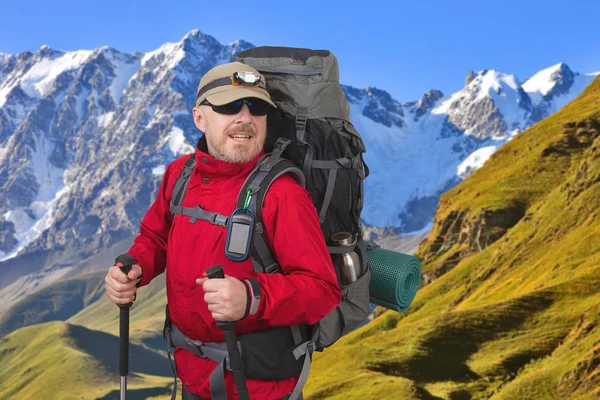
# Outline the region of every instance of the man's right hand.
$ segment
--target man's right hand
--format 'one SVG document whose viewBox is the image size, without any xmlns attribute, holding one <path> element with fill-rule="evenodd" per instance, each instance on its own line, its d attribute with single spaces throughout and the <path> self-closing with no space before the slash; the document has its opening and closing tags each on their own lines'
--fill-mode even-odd
<svg viewBox="0 0 600 400">
<path fill-rule="evenodd" d="M 127 304 L 134 301 L 134 296 L 137 290 L 136 285 L 138 279 L 142 274 L 142 269 L 140 265 L 134 264 L 127 275 L 122 272 L 120 267 L 115 265 L 110 268 L 105 278 L 105 288 L 107 297 L 116 304 Z"/>
</svg>

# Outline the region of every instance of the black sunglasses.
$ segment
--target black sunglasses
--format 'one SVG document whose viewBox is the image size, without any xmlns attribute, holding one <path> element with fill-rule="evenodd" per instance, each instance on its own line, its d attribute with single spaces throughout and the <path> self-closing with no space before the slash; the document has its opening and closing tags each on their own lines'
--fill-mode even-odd
<svg viewBox="0 0 600 400">
<path fill-rule="evenodd" d="M 205 100 L 199 105 L 206 105 L 210 106 L 216 112 L 221 114 L 230 115 L 235 115 L 241 112 L 243 105 L 245 104 L 247 105 L 251 115 L 256 116 L 263 116 L 268 114 L 270 106 L 270 104 L 263 100 L 255 98 L 244 98 L 222 105 L 214 105 Z"/>
</svg>

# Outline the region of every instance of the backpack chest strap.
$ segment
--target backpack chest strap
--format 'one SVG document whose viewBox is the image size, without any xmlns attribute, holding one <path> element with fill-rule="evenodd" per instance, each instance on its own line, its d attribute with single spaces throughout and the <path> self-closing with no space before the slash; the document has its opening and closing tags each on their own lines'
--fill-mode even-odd
<svg viewBox="0 0 600 400">
<path fill-rule="evenodd" d="M 177 214 L 182 214 L 191 217 L 190 223 L 195 223 L 199 219 L 207 221 L 212 224 L 227 227 L 229 222 L 229 217 L 218 213 L 206 211 L 198 205 L 192 208 L 172 205 L 171 207 L 171 211 L 174 215 Z"/>
</svg>

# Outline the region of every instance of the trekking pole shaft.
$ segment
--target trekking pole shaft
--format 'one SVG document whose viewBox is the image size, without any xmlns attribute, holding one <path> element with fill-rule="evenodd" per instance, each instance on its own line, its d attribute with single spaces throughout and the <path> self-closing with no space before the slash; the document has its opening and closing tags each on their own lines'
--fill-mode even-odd
<svg viewBox="0 0 600 400">
<path fill-rule="evenodd" d="M 239 400 L 249 400 L 249 397 L 245 375 L 243 367 L 243 363 L 237 345 L 237 338 L 235 332 L 235 322 L 217 322 L 217 326 L 223 330 L 230 360 L 230 364 L 238 393 Z"/>
<path fill-rule="evenodd" d="M 127 396 L 127 376 L 121 376 L 120 387 L 120 400 L 126 400 Z"/>
<path fill-rule="evenodd" d="M 119 305 L 120 309 L 120 322 L 119 345 L 119 370 L 120 376 L 124 377 L 128 375 L 128 359 L 129 337 L 129 311 L 132 304 L 130 303 L 123 305 Z"/>
<path fill-rule="evenodd" d="M 133 304 L 132 302 L 125 304 L 119 304 L 120 312 L 119 339 L 119 364 L 120 386 L 120 400 L 126 400 L 127 394 L 128 357 L 129 347 L 129 311 Z M 127 275 L 132 268 L 133 265 L 137 263 L 137 260 L 128 254 L 122 254 L 115 259 L 115 265 L 119 266 L 122 272 Z"/>
</svg>

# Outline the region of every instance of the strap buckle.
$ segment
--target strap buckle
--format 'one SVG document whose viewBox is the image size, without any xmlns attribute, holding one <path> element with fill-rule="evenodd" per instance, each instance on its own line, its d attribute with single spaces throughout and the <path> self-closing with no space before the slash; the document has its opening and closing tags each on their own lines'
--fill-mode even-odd
<svg viewBox="0 0 600 400">
<path fill-rule="evenodd" d="M 184 336 L 184 340 L 188 346 L 187 349 L 189 351 L 194 355 L 200 357 L 204 357 L 204 353 L 201 348 L 202 348 L 203 344 L 202 342 L 196 341 L 191 339 L 186 336 Z"/>
<path fill-rule="evenodd" d="M 265 272 L 269 274 L 276 273 L 280 270 L 280 269 L 279 265 L 275 262 L 273 262 L 270 264 L 265 266 Z"/>
<path fill-rule="evenodd" d="M 279 137 L 274 144 L 274 147 L 275 149 L 283 151 L 291 142 L 290 140 L 282 137 Z"/>
<path fill-rule="evenodd" d="M 217 213 L 213 213 L 210 218 L 210 222 L 215 225 L 220 225 L 226 227 L 228 226 L 229 218 L 229 217 Z"/>
<path fill-rule="evenodd" d="M 261 164 L 259 168 L 259 171 L 264 172 L 269 172 L 272 168 L 273 164 L 270 162 L 265 162 Z"/>
<path fill-rule="evenodd" d="M 308 118 L 306 113 L 298 113 L 296 116 L 296 129 L 299 130 L 304 130 L 306 126 L 306 122 Z"/>
</svg>

